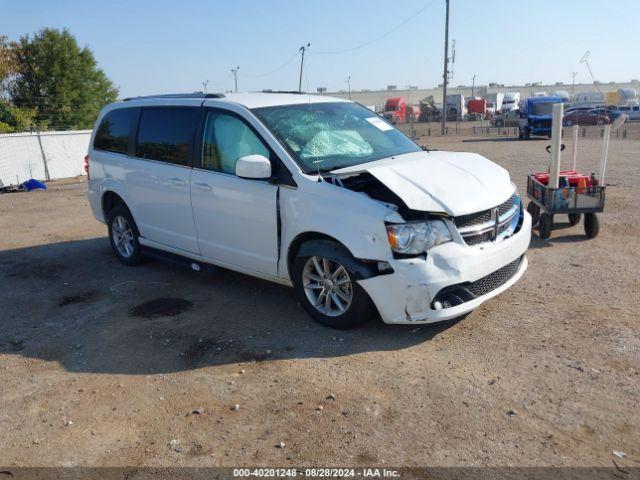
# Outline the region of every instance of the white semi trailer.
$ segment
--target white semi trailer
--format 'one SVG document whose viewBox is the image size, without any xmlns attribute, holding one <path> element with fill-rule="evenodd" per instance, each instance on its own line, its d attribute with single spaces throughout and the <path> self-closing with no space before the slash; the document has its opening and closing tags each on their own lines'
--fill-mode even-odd
<svg viewBox="0 0 640 480">
<path fill-rule="evenodd" d="M 506 92 L 503 99 L 501 111 L 504 113 L 514 110 L 518 109 L 518 107 L 520 100 L 520 92 Z"/>
</svg>

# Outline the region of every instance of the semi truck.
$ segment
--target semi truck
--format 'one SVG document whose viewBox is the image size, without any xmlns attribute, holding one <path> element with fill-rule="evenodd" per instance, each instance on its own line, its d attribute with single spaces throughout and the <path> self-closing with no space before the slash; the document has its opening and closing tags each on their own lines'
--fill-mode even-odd
<svg viewBox="0 0 640 480">
<path fill-rule="evenodd" d="M 520 109 L 519 136 L 520 139 L 528 139 L 532 136 L 551 136 L 553 103 L 562 103 L 562 98 L 555 96 L 541 96 L 539 97 L 529 97 L 523 101 Z"/>
<path fill-rule="evenodd" d="M 406 123 L 412 119 L 409 115 L 413 115 L 413 120 L 417 122 L 420 112 L 419 107 L 408 105 L 404 97 L 400 96 L 398 97 L 391 97 L 386 99 L 383 113 L 383 117 L 392 123 Z"/>
</svg>

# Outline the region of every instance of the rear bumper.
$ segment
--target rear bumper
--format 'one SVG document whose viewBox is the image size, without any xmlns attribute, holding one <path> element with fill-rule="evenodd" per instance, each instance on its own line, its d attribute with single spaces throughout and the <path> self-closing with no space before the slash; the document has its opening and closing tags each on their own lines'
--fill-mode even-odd
<svg viewBox="0 0 640 480">
<path fill-rule="evenodd" d="M 524 211 L 523 225 L 517 234 L 496 244 L 492 243 L 477 247 L 471 247 L 452 242 L 442 245 L 431 250 L 425 259 L 406 259 L 390 261 L 395 273 L 360 280 L 359 283 L 370 296 L 385 323 L 405 324 L 432 323 L 456 318 L 473 310 L 484 302 L 509 288 L 519 280 L 527 269 L 528 264 L 525 253 L 528 248 L 531 236 L 531 216 Z M 432 304 L 434 300 L 445 288 L 476 282 L 516 261 L 522 259 L 510 277 L 496 288 L 453 307 L 438 309 Z"/>
</svg>

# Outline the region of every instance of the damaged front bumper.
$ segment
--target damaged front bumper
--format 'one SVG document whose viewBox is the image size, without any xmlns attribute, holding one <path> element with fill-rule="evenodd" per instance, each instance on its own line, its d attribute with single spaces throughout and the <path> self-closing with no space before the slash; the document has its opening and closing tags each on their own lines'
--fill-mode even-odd
<svg viewBox="0 0 640 480">
<path fill-rule="evenodd" d="M 431 249 L 425 258 L 397 259 L 390 261 L 393 273 L 363 279 L 358 282 L 370 296 L 385 323 L 407 324 L 439 322 L 455 318 L 470 312 L 484 302 L 504 291 L 516 283 L 526 270 L 528 263 L 525 254 L 531 239 L 531 217 L 525 212 L 522 228 L 513 236 L 497 243 L 490 243 L 476 247 L 450 242 Z M 453 292 L 462 303 L 454 302 L 447 309 L 448 301 L 440 301 L 447 292 Z"/>
</svg>

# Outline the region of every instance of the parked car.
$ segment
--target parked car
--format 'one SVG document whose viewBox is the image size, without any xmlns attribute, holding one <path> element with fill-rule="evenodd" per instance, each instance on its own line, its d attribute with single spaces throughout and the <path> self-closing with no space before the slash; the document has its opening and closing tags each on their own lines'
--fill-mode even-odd
<svg viewBox="0 0 640 480">
<path fill-rule="evenodd" d="M 501 113 L 495 117 L 491 121 L 491 125 L 498 127 L 505 127 L 503 126 L 511 127 L 511 126 L 515 127 L 519 126 L 520 118 L 520 110 L 509 110 Z"/>
<path fill-rule="evenodd" d="M 300 302 L 314 319 L 334 328 L 349 328 L 377 315 L 386 323 L 429 323 L 460 317 L 514 284 L 527 268 L 526 252 L 531 236 L 531 219 L 505 169 L 474 153 L 426 151 L 385 120 L 359 104 L 338 98 L 280 93 L 170 95 L 135 98 L 107 105 L 97 118 L 86 161 L 89 200 L 94 217 L 107 225 L 111 248 L 124 265 L 137 265 L 147 252 L 183 259 L 197 271 L 209 263 L 293 287 Z"/>
<path fill-rule="evenodd" d="M 640 120 L 640 105 L 634 104 L 636 105 L 630 104 L 632 105 L 623 105 L 615 107 L 610 107 L 610 111 L 615 120 L 618 116 L 622 114 L 627 114 L 630 121 L 636 120 Z"/>
<path fill-rule="evenodd" d="M 563 116 L 563 126 L 582 125 L 602 125 L 610 123 L 610 119 L 604 108 L 596 109 L 584 110 L 578 109 L 570 111 Z"/>
</svg>

